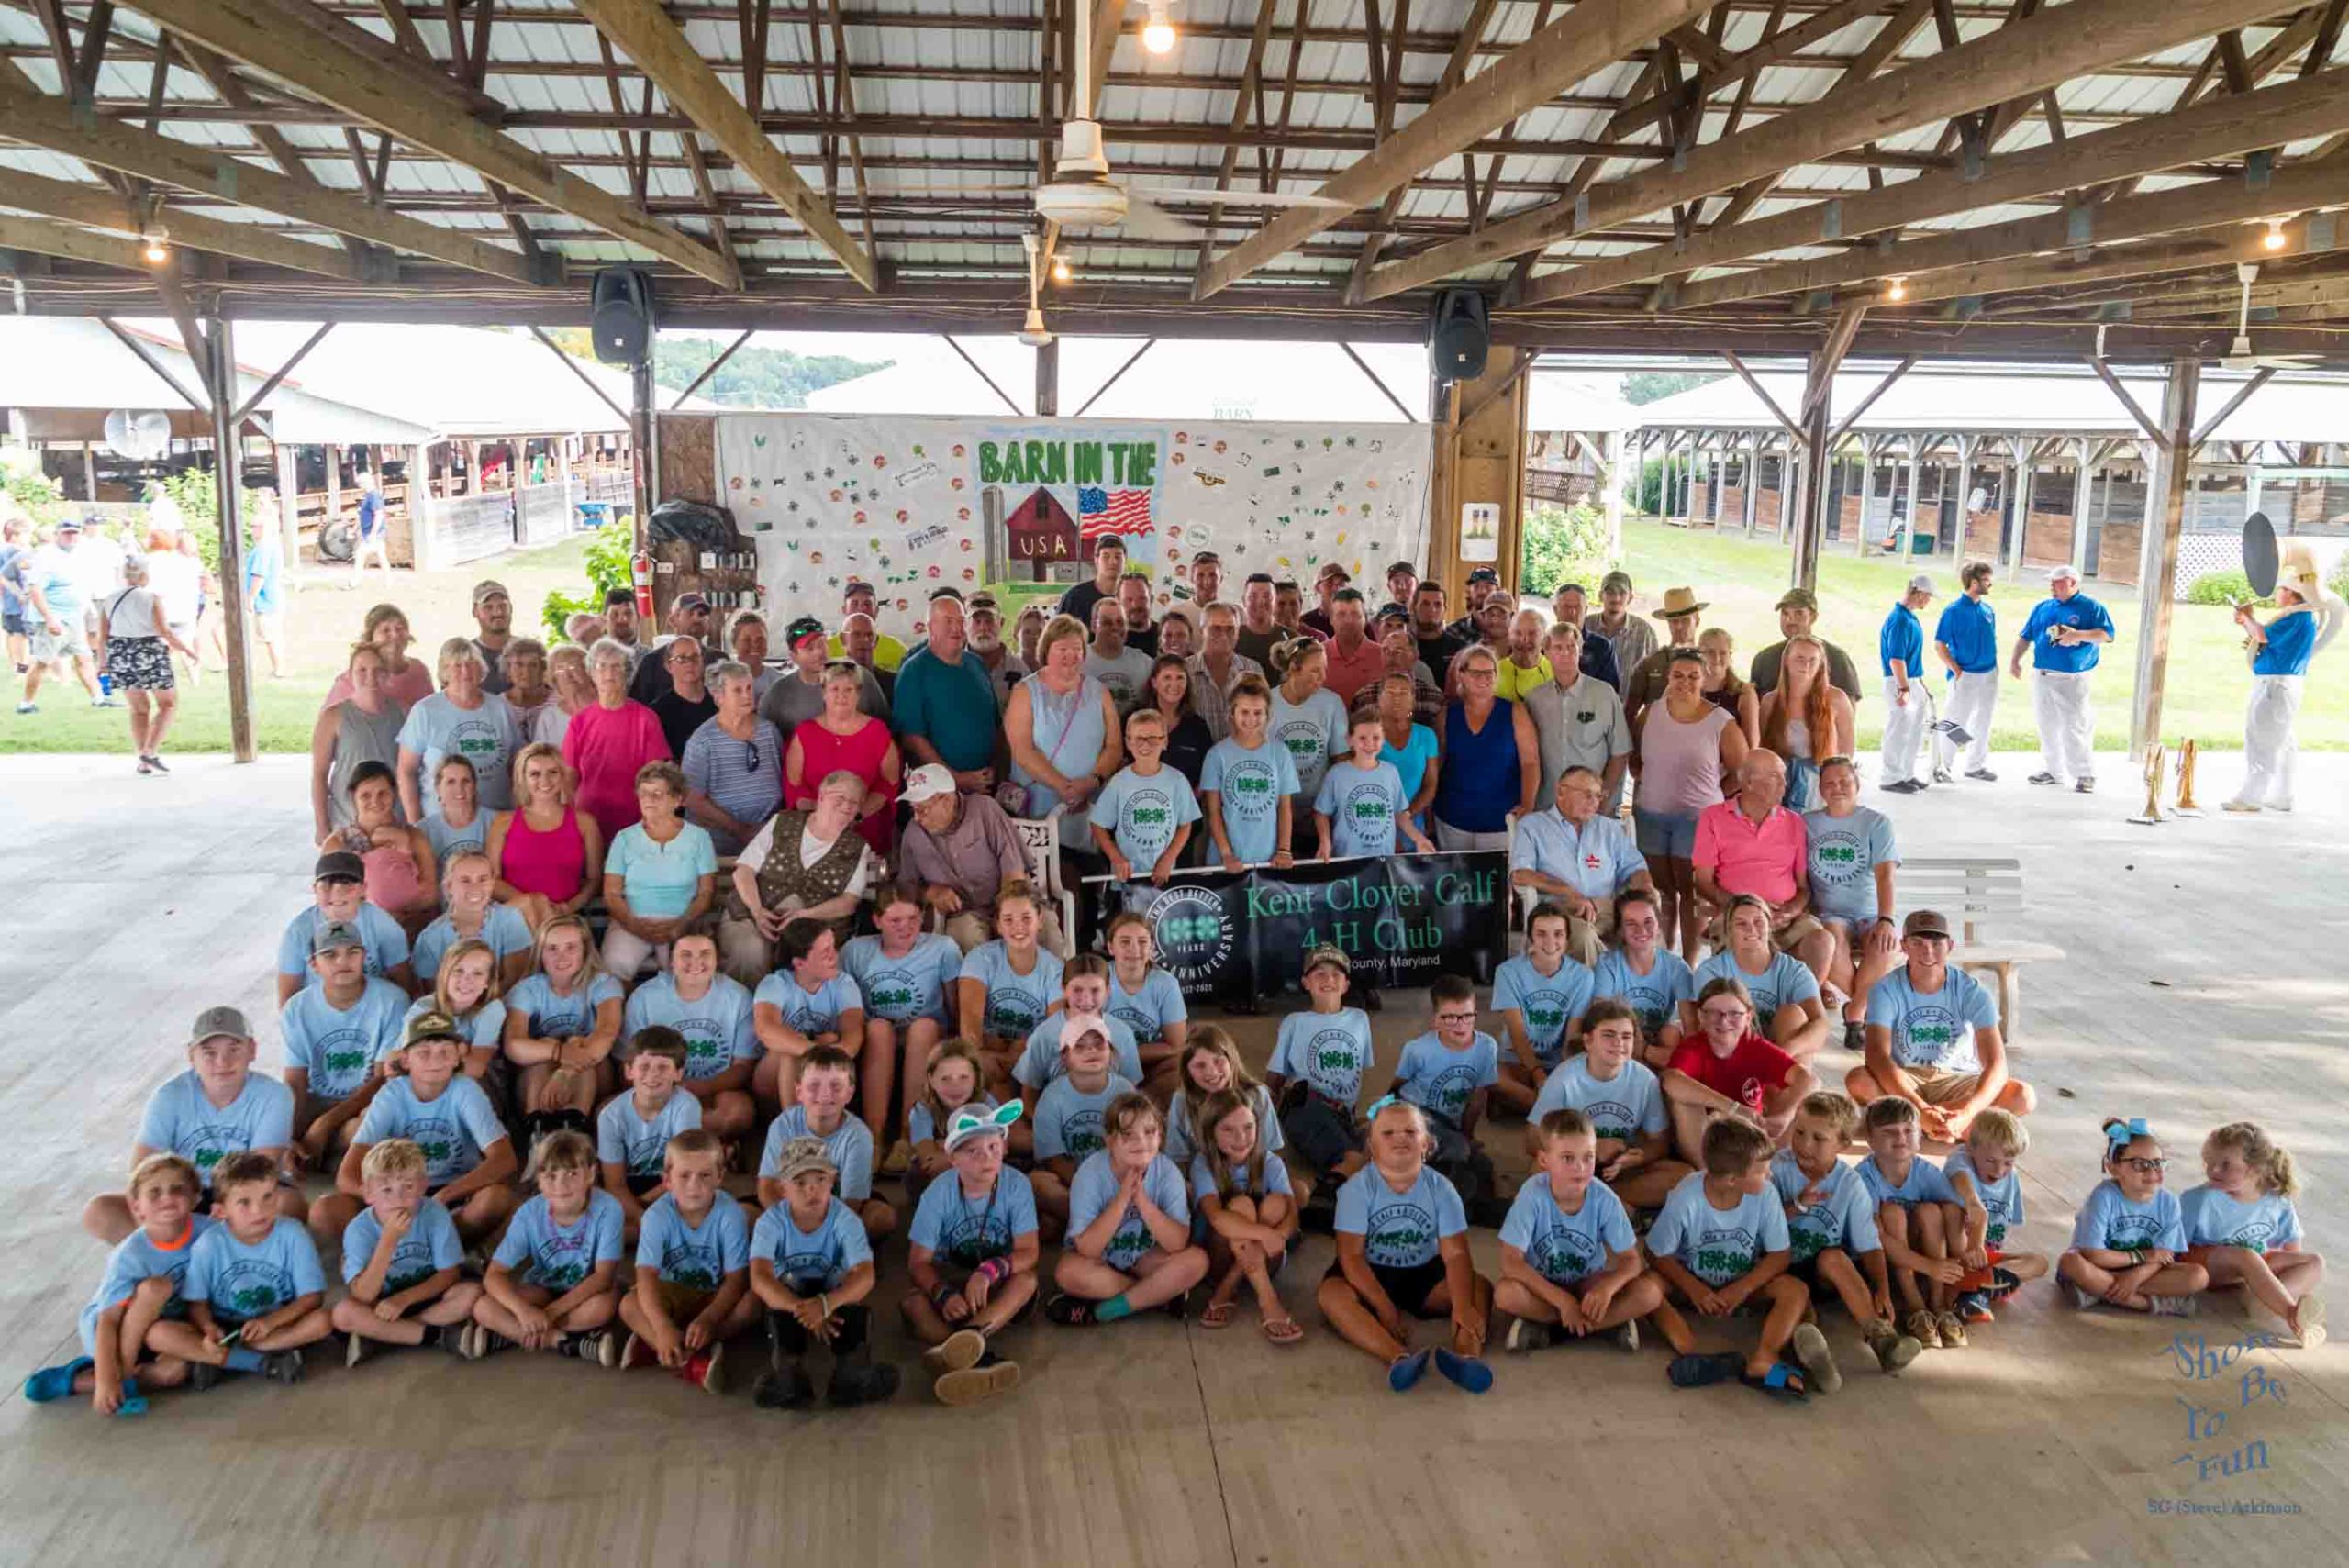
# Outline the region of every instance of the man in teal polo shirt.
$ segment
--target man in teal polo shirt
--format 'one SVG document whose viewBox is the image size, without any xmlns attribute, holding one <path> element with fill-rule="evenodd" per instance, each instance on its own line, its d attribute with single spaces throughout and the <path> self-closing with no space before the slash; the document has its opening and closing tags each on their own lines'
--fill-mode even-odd
<svg viewBox="0 0 2349 1568">
<path fill-rule="evenodd" d="M 938 763 L 949 769 L 960 792 L 987 792 L 1001 775 L 999 751 L 1003 740 L 993 688 L 986 668 L 967 649 L 964 606 L 959 590 L 945 586 L 934 591 L 928 605 L 927 644 L 905 658 L 896 676 L 894 716 L 897 735 L 914 765 Z"/>
</svg>

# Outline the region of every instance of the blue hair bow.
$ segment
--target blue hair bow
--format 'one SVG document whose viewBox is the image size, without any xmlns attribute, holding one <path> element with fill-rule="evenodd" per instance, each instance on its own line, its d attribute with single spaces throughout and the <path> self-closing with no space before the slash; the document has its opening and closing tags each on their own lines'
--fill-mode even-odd
<svg viewBox="0 0 2349 1568">
<path fill-rule="evenodd" d="M 1389 1094 L 1382 1096 L 1372 1104 L 1365 1114 L 1365 1121 L 1372 1121 L 1387 1107 L 1403 1102 L 1398 1095 Z"/>
<path fill-rule="evenodd" d="M 2110 1151 L 2116 1152 L 2123 1150 L 2136 1139 L 2154 1137 L 2147 1122 L 2143 1118 L 2134 1118 L 2114 1123 L 2106 1129 Z"/>
</svg>

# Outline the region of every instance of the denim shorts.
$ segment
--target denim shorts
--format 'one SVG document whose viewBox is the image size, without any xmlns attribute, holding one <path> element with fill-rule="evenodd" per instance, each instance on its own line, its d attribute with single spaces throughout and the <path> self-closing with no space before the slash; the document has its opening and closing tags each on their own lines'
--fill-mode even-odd
<svg viewBox="0 0 2349 1568">
<path fill-rule="evenodd" d="M 1653 812 L 1634 807 L 1635 844 L 1642 855 L 1664 856 L 1684 860 L 1692 859 L 1698 817 L 1695 814 Z"/>
</svg>

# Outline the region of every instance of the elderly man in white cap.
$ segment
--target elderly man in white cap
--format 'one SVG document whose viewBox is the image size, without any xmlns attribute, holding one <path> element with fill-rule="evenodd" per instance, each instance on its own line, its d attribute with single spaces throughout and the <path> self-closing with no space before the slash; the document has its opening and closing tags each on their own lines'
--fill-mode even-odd
<svg viewBox="0 0 2349 1568">
<path fill-rule="evenodd" d="M 2246 717 L 2245 776 L 2243 787 L 2223 807 L 2232 813 L 2255 813 L 2263 809 L 2291 811 L 2297 745 L 2294 731 L 2307 671 L 2313 655 L 2332 641 L 2349 615 L 2349 606 L 2325 590 L 2313 558 L 2303 546 L 2295 546 L 2285 561 L 2277 585 L 2277 612 L 2263 623 L 2247 605 L 2235 606 L 2234 618 L 2244 628 L 2253 677 Z"/>
<path fill-rule="evenodd" d="M 2103 605 L 2081 592 L 2078 568 L 2066 563 L 2053 570 L 2049 580 L 2050 596 L 2035 606 L 2014 642 L 2009 664 L 2009 675 L 2020 680 L 2025 652 L 2032 653 L 2034 670 L 2034 714 L 2042 742 L 2043 768 L 2028 780 L 2032 784 L 2055 786 L 2069 781 L 2079 794 L 2092 793 L 2095 787 L 2093 752 L 2094 715 L 2090 683 L 2103 646 L 2113 640 L 2114 624 Z"/>
<path fill-rule="evenodd" d="M 907 773 L 901 795 L 913 811 L 900 841 L 900 878 L 911 886 L 925 907 L 942 918 L 944 932 L 965 952 L 991 939 L 994 906 L 1002 884 L 1029 875 L 1024 851 L 1002 807 L 986 793 L 958 793 L 953 774 L 941 763 L 918 765 Z M 1039 942 L 1049 951 L 1061 952 L 1061 934 L 1054 912 L 1039 907 Z"/>
<path fill-rule="evenodd" d="M 1917 775 L 1918 757 L 1930 718 L 1932 700 L 1924 674 L 1924 632 L 1919 615 L 1934 595 L 1932 576 L 1920 573 L 1909 579 L 1903 595 L 1891 610 L 1880 630 L 1879 653 L 1889 711 L 1887 716 L 1881 748 L 1880 788 L 1891 793 L 1911 794 L 1926 789 L 1929 781 Z"/>
</svg>

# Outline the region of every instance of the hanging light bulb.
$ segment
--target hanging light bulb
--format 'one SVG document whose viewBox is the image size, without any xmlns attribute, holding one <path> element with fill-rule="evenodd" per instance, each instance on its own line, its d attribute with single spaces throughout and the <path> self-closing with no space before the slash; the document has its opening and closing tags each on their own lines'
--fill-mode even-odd
<svg viewBox="0 0 2349 1568">
<path fill-rule="evenodd" d="M 2288 240 L 2285 231 L 2286 219 L 2282 217 L 2272 217 L 2267 220 L 2267 231 L 2263 239 L 2263 247 L 2269 251 L 2279 251 L 2286 248 Z"/>
<path fill-rule="evenodd" d="M 1066 258 L 1056 258 L 1052 263 L 1052 273 L 1054 282 L 1060 284 L 1069 283 L 1073 276 L 1073 271 Z"/>
<path fill-rule="evenodd" d="M 1170 8 L 1168 0 L 1151 0 L 1146 24 L 1141 33 L 1141 40 L 1147 52 L 1163 56 L 1173 50 L 1177 35 L 1169 15 Z"/>
<path fill-rule="evenodd" d="M 161 265 L 170 260 L 167 230 L 160 223 L 150 222 L 142 229 L 143 257 L 150 264 Z"/>
<path fill-rule="evenodd" d="M 1908 284 L 1905 276 L 1895 276 L 1888 281 L 1886 290 L 1886 297 L 1889 302 L 1898 303 L 1906 299 L 1908 295 Z"/>
</svg>

